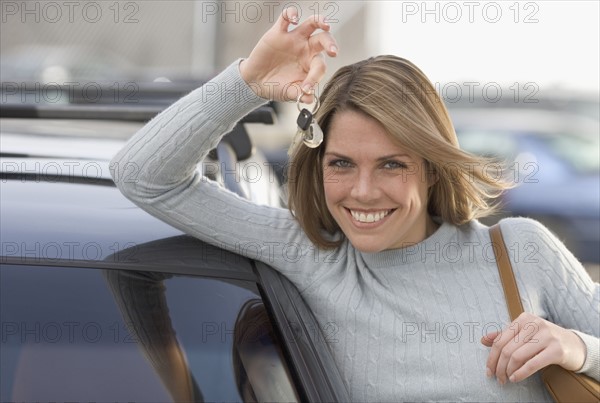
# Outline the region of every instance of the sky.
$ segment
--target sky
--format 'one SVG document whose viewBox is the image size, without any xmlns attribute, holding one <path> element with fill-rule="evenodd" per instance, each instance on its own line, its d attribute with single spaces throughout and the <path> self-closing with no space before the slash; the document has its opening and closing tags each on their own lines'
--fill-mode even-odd
<svg viewBox="0 0 600 403">
<path fill-rule="evenodd" d="M 510 1 L 378 1 L 370 18 L 370 24 L 377 26 L 370 39 L 372 46 L 380 54 L 391 53 L 410 59 L 425 72 L 433 82 L 443 87 L 444 83 L 476 81 L 480 85 L 470 84 L 475 91 L 490 83 L 498 83 L 507 87 L 519 88 L 523 96 L 537 89 L 542 90 L 547 88 L 572 89 L 598 94 L 600 90 L 600 31 L 599 27 L 600 1 Z"/>
</svg>

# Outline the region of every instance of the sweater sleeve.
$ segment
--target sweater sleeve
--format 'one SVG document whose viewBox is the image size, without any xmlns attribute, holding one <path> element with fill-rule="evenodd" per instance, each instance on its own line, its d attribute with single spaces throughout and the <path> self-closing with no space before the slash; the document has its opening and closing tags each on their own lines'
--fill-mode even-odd
<svg viewBox="0 0 600 403">
<path fill-rule="evenodd" d="M 117 186 L 126 197 L 151 214 L 190 235 L 217 246 L 264 262 L 281 271 L 296 283 L 301 281 L 307 267 L 315 267 L 316 250 L 290 212 L 285 209 L 257 205 L 221 187 L 198 172 L 197 166 L 218 143 L 224 134 L 230 131 L 239 120 L 267 101 L 256 95 L 240 76 L 238 60 L 209 82 L 178 101 L 154 118 L 130 139 L 123 149 L 119 151 L 111 161 L 111 173 Z"/>
<path fill-rule="evenodd" d="M 586 359 L 582 367 L 576 372 L 583 373 L 594 378 L 600 382 L 600 374 L 599 376 L 600 368 L 600 339 L 584 333 L 574 330 L 572 331 L 579 336 L 586 346 Z"/>
<path fill-rule="evenodd" d="M 583 367 L 578 371 L 600 381 L 600 285 L 593 281 L 582 265 L 557 237 L 537 221 L 523 218 L 501 220 L 502 231 L 511 254 L 511 260 L 521 292 L 521 299 L 526 298 L 523 292 L 526 289 L 538 288 L 548 317 L 547 319 L 564 328 L 573 330 L 582 340 L 586 346 L 587 354 Z"/>
</svg>

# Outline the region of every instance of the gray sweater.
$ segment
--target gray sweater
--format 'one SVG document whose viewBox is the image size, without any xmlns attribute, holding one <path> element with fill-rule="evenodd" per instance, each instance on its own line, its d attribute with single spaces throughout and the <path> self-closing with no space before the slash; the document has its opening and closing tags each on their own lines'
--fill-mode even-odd
<svg viewBox="0 0 600 403">
<path fill-rule="evenodd" d="M 116 184 L 126 196 L 146 211 L 191 235 L 226 249 L 266 262 L 289 278 L 297 287 L 317 317 L 354 401 L 421 401 L 425 400 L 480 401 L 541 401 L 550 399 L 537 374 L 524 381 L 500 386 L 496 380 L 485 377 L 485 365 L 489 349 L 479 342 L 482 335 L 505 328 L 510 322 L 487 228 L 475 220 L 460 227 L 442 221 L 438 230 L 427 239 L 412 247 L 375 253 L 361 253 L 346 241 L 337 249 L 330 251 L 319 250 L 309 240 L 288 210 L 256 205 L 222 188 L 198 174 L 197 165 L 238 120 L 267 101 L 256 96 L 241 78 L 237 61 L 210 82 L 177 102 L 142 128 L 114 158 L 111 164 Z M 578 333 L 587 345 L 587 357 L 582 371 L 599 380 L 600 289 L 566 247 L 542 225 L 529 218 L 502 219 L 501 226 L 511 257 L 525 310 Z"/>
</svg>

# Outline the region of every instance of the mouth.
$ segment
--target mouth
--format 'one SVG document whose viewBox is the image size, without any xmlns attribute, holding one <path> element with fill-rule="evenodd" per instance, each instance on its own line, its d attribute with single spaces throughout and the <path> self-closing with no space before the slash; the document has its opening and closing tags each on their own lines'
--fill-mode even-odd
<svg viewBox="0 0 600 403">
<path fill-rule="evenodd" d="M 376 210 L 370 211 L 355 210 L 346 208 L 355 223 L 362 224 L 372 224 L 379 223 L 391 214 L 395 209 Z"/>
</svg>

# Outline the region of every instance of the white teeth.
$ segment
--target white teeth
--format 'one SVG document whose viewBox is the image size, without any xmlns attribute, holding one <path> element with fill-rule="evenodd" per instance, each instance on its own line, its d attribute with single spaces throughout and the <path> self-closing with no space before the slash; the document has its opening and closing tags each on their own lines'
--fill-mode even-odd
<svg viewBox="0 0 600 403">
<path fill-rule="evenodd" d="M 391 210 L 386 210 L 374 213 L 370 213 L 366 214 L 361 212 L 357 212 L 352 210 L 350 210 L 351 214 L 355 220 L 360 221 L 358 222 L 370 223 L 379 221 L 389 214 Z"/>
</svg>

